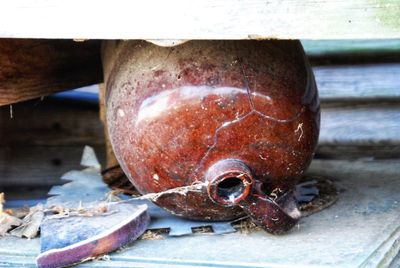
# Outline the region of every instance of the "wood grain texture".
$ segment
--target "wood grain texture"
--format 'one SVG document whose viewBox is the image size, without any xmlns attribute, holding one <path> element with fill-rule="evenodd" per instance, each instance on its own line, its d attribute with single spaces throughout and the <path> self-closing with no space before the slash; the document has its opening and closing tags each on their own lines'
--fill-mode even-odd
<svg viewBox="0 0 400 268">
<path fill-rule="evenodd" d="M 65 1 L 29 0 L 14 1 L 8 0 L 1 2 L 0 37 L 39 38 L 117 39 L 259 39 L 268 38 L 303 39 L 400 38 L 400 2 L 396 0 L 336 0 L 326 1 L 304 0 L 300 1 L 294 0 L 199 0 L 195 1 L 175 0 L 164 1 L 160 0 L 138 1 L 117 0 L 113 1 L 81 1 L 77 0 Z M 95 7 L 96 12 L 88 12 Z"/>
<path fill-rule="evenodd" d="M 44 96 L 54 92 L 88 85 L 97 83 L 101 81 L 102 77 L 100 57 L 100 44 L 98 41 L 82 42 L 78 43 L 71 40 L 32 40 L 10 39 L 0 39 L 0 106 L 20 101 Z"/>
<path fill-rule="evenodd" d="M 356 54 L 379 53 L 379 54 L 386 53 L 396 53 L 400 52 L 400 40 L 396 39 L 380 40 L 367 40 L 303 40 L 301 41 L 305 51 L 308 56 L 312 57 L 329 55 L 350 54 Z"/>
<path fill-rule="evenodd" d="M 317 66 L 313 68 L 316 79 L 320 97 L 322 102 L 343 101 L 348 102 L 358 100 L 368 101 L 377 100 L 389 100 L 400 99 L 400 64 L 394 64 L 353 65 L 333 66 Z"/>
<path fill-rule="evenodd" d="M 71 101 L 59 100 L 45 99 L 42 101 L 31 101 L 13 105 L 13 117 L 10 118 L 9 106 L 0 107 L 0 146 L 77 146 L 81 145 L 102 146 L 104 143 L 103 128 L 98 118 L 98 109 L 97 105 L 87 105 Z"/>
<path fill-rule="evenodd" d="M 30 187 L 32 191 L 39 187 L 44 195 L 48 186 L 61 183 L 60 176 L 67 171 L 80 168 L 80 159 L 85 145 L 93 146 L 101 163 L 105 164 L 105 154 L 103 128 L 98 117 L 98 105 L 85 105 L 64 101 L 46 99 L 42 101 L 33 101 L 20 103 L 13 105 L 14 115 L 10 119 L 9 106 L 0 107 L 0 192 L 10 187 Z"/>
<path fill-rule="evenodd" d="M 38 146 L 0 147 L 0 191 L 5 188 L 14 186 L 29 187 L 35 188 L 36 187 L 50 186 L 63 183 L 59 178 L 68 171 L 76 169 L 81 169 L 80 162 L 83 150 L 83 146 L 73 146 Z M 94 148 L 98 154 L 101 161 L 104 163 L 104 146 L 96 146 Z"/>
<path fill-rule="evenodd" d="M 321 118 L 321 129 L 319 143 L 320 145 L 324 144 L 371 145 L 400 145 L 400 105 L 389 105 L 385 106 L 379 105 L 364 105 L 358 106 L 352 105 L 352 106 L 336 108 L 326 108 L 322 109 Z"/>
</svg>

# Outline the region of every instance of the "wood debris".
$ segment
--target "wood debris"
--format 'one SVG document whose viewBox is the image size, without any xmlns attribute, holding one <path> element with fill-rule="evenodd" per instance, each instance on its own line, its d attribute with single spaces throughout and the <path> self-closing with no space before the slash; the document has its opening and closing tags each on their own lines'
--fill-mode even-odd
<svg viewBox="0 0 400 268">
<path fill-rule="evenodd" d="M 22 221 L 19 219 L 11 215 L 10 215 L 3 210 L 3 205 L 5 202 L 5 200 L 4 193 L 0 193 L 0 236 L 4 236 L 8 231 L 16 226 L 18 226 L 22 224 Z"/>
<path fill-rule="evenodd" d="M 117 211 L 110 210 L 109 207 L 111 203 L 105 202 L 101 202 L 90 206 L 84 207 L 80 205 L 76 208 L 67 208 L 60 205 L 53 206 L 46 210 L 46 212 L 54 213 L 51 215 L 46 216 L 46 219 L 55 219 L 71 217 L 75 216 L 82 217 L 83 217 L 106 216 L 114 213 Z"/>
<path fill-rule="evenodd" d="M 147 230 L 137 239 L 140 240 L 163 240 L 164 238 L 163 234 L 164 234 L 168 233 L 168 229 L 158 229 L 154 230 Z"/>
<path fill-rule="evenodd" d="M 44 216 L 44 209 L 42 204 L 39 204 L 34 207 L 30 208 L 28 215 L 27 215 L 23 218 L 22 223 L 21 225 L 10 232 L 10 234 L 19 237 L 25 237 L 29 239 L 36 237 L 38 234 L 39 228 Z"/>
<path fill-rule="evenodd" d="M 240 233 L 247 234 L 249 234 L 256 231 L 260 231 L 261 229 L 261 227 L 257 226 L 250 218 L 246 217 L 245 218 L 238 220 L 233 223 L 233 226 L 235 229 L 240 231 Z"/>
<path fill-rule="evenodd" d="M 311 201 L 300 205 L 299 208 L 301 212 L 303 217 L 309 216 L 322 210 L 332 205 L 337 201 L 338 197 L 338 191 L 333 183 L 333 179 L 326 177 L 319 176 L 313 175 L 312 178 L 317 181 L 316 186 L 319 190 L 319 194 Z"/>
</svg>

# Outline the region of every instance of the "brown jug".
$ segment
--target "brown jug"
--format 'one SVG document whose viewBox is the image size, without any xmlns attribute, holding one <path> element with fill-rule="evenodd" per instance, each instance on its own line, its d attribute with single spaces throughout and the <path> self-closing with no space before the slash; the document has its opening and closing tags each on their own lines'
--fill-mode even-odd
<svg viewBox="0 0 400 268">
<path fill-rule="evenodd" d="M 299 214 L 293 192 L 298 181 L 312 159 L 318 138 L 320 114 L 318 95 L 312 71 L 299 41 L 190 41 L 175 47 L 160 47 L 144 41 L 121 41 L 105 47 L 104 59 L 109 67 L 106 71 L 106 103 L 109 132 L 114 151 L 122 168 L 136 188 L 143 194 L 168 191 L 156 200 L 156 204 L 179 216 L 200 220 L 231 220 L 247 214 L 268 232 L 279 233 L 287 231 L 295 224 Z M 200 185 L 193 190 L 181 188 L 192 185 Z"/>
</svg>

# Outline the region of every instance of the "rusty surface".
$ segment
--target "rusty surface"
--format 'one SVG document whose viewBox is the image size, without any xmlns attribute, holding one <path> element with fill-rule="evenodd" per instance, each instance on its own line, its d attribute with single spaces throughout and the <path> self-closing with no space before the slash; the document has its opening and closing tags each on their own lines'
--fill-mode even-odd
<svg viewBox="0 0 400 268">
<path fill-rule="evenodd" d="M 107 117 L 112 144 L 118 160 L 124 171 L 135 186 L 142 194 L 165 191 L 177 187 L 203 182 L 207 171 L 214 163 L 224 159 L 237 159 L 244 163 L 251 171 L 256 182 L 262 185 L 262 190 L 265 195 L 290 192 L 311 161 L 318 137 L 319 127 L 319 103 L 314 79 L 300 43 L 296 41 L 192 41 L 173 48 L 158 47 L 142 41 L 126 41 L 104 46 L 103 60 L 109 61 L 106 68 L 107 92 Z M 228 220 L 244 215 L 240 207 L 218 205 L 209 198 L 205 187 L 200 191 L 191 191 L 184 193 L 170 193 L 159 198 L 156 203 L 177 215 L 194 219 Z"/>
</svg>

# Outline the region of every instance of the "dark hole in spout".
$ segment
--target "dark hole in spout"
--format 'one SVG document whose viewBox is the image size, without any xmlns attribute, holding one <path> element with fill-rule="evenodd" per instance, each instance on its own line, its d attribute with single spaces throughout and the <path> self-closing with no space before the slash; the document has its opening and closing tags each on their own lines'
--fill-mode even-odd
<svg viewBox="0 0 400 268">
<path fill-rule="evenodd" d="M 245 187 L 242 180 L 236 177 L 229 177 L 218 183 L 217 188 L 217 195 L 221 198 L 227 201 L 232 201 L 232 202 L 242 194 L 245 188 Z"/>
</svg>

